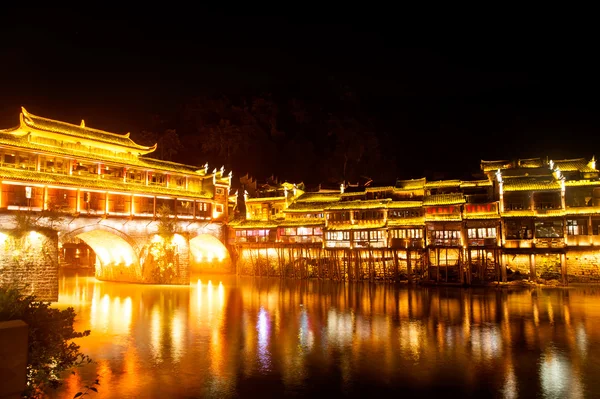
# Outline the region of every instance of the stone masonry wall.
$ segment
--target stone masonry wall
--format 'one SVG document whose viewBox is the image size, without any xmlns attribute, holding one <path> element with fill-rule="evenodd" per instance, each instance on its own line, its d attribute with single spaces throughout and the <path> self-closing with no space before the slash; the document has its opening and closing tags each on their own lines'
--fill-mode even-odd
<svg viewBox="0 0 600 399">
<path fill-rule="evenodd" d="M 507 268 L 511 270 L 514 273 L 519 272 L 523 276 L 529 277 L 530 273 L 530 256 L 525 254 L 506 254 L 506 264 Z"/>
<path fill-rule="evenodd" d="M 48 301 L 58 301 L 58 240 L 56 232 L 44 230 L 40 232 L 28 233 L 21 237 L 15 237 L 10 230 L 0 231 L 0 284 L 12 284 L 23 288 L 25 293 L 35 295 L 39 300 Z"/>
<path fill-rule="evenodd" d="M 560 254 L 536 254 L 535 258 L 536 260 L 536 271 L 537 277 L 546 280 L 561 280 L 561 269 Z"/>
<path fill-rule="evenodd" d="M 600 282 L 600 249 L 569 249 L 566 256 L 567 274 L 568 282 Z"/>
</svg>

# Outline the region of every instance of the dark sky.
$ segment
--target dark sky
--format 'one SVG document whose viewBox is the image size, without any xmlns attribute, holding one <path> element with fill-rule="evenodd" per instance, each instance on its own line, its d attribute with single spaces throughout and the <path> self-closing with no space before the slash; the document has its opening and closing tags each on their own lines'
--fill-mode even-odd
<svg viewBox="0 0 600 399">
<path fill-rule="evenodd" d="M 593 41 L 595 36 L 575 21 L 552 20 L 539 25 L 533 20 L 516 21 L 479 19 L 476 25 L 455 18 L 418 20 L 410 14 L 397 14 L 389 10 L 354 10 L 353 14 L 315 16 L 314 12 L 289 16 L 237 16 L 209 10 L 119 10 L 93 9 L 69 10 L 53 8 L 41 9 L 13 9 L 0 24 L 0 128 L 16 125 L 20 105 L 39 115 L 75 122 L 85 119 L 88 126 L 116 132 L 136 132 L 148 126 L 150 114 L 171 112 L 194 96 L 224 92 L 242 94 L 275 91 L 301 92 L 317 103 L 322 99 L 322 87 L 333 80 L 349 85 L 357 92 L 364 110 L 378 118 L 394 140 L 400 177 L 417 177 L 430 170 L 446 170 L 453 174 L 476 170 L 480 159 L 545 156 L 553 158 L 600 155 L 598 81 L 597 45 Z"/>
</svg>

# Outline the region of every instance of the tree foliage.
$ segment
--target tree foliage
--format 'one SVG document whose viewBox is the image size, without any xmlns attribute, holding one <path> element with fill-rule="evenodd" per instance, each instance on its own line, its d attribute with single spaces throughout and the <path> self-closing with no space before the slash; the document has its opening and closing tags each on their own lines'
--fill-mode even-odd
<svg viewBox="0 0 600 399">
<path fill-rule="evenodd" d="M 88 336 L 91 331 L 76 332 L 73 327 L 76 315 L 72 307 L 62 310 L 52 308 L 50 303 L 38 301 L 34 296 L 22 294 L 20 289 L 16 287 L 0 287 L 0 321 L 17 320 L 23 320 L 28 326 L 28 339 L 27 388 L 24 393 L 24 397 L 41 397 L 46 389 L 59 387 L 61 373 L 74 367 L 92 361 L 89 357 L 81 353 L 78 346 L 72 339 Z"/>
<path fill-rule="evenodd" d="M 241 177 L 247 173 L 258 178 L 274 175 L 283 180 L 316 183 L 328 180 L 338 183 L 344 181 L 355 183 L 363 177 L 388 180 L 396 177 L 394 148 L 385 144 L 389 136 L 372 116 L 363 112 L 358 94 L 350 87 L 334 82 L 328 95 L 316 99 L 309 96 L 292 96 L 277 94 L 199 96 L 191 100 L 170 118 L 170 122 L 161 121 L 161 127 L 153 130 L 175 129 L 181 142 L 181 148 L 170 155 L 172 160 L 197 165 L 208 163 L 217 169 L 222 165 Z M 152 140 L 145 140 L 145 144 L 158 143 L 158 136 L 152 136 Z M 159 141 L 157 152 L 160 158 L 161 145 Z M 170 144 L 164 143 L 168 150 Z"/>
</svg>

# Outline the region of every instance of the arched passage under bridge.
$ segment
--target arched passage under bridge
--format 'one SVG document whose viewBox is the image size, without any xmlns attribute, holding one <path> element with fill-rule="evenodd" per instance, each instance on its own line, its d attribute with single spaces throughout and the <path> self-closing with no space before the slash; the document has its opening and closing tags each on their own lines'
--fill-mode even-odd
<svg viewBox="0 0 600 399">
<path fill-rule="evenodd" d="M 231 273 L 233 270 L 233 265 L 231 257 L 228 250 L 224 244 L 214 236 L 209 234 L 200 234 L 190 240 L 190 270 L 191 274 L 208 273 Z"/>
<path fill-rule="evenodd" d="M 79 239 L 89 246 L 94 252 L 96 256 L 95 269 L 95 277 L 102 280 L 130 282 L 142 282 L 142 270 L 135 243 L 132 239 L 122 232 L 118 230 L 107 226 L 97 225 L 87 226 L 72 231 L 64 235 L 60 240 L 62 245 Z"/>
</svg>

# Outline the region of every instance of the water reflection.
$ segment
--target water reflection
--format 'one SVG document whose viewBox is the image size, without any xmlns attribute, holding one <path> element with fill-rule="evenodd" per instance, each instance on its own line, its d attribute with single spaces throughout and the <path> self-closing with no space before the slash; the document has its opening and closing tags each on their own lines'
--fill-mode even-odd
<svg viewBox="0 0 600 399">
<path fill-rule="evenodd" d="M 98 282 L 92 277 L 64 277 L 61 282 L 59 307 L 74 306 L 78 314 L 78 329 L 92 329 L 92 335 L 79 341 L 81 349 L 97 361 L 67 378 L 67 383 L 55 397 L 72 397 L 83 384 L 100 374 L 103 385 L 97 397 L 211 397 L 333 394 L 362 395 L 397 393 L 509 398 L 525 397 L 572 398 L 600 396 L 600 383 L 596 377 L 600 356 L 600 308 L 596 306 L 600 291 L 594 288 L 497 290 L 393 287 L 389 285 L 337 284 L 328 282 L 271 280 L 217 276 L 200 279 L 188 287 L 148 286 Z"/>
</svg>

